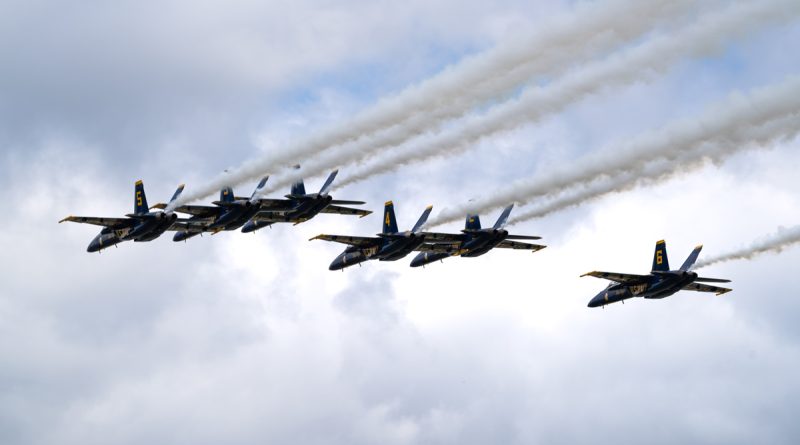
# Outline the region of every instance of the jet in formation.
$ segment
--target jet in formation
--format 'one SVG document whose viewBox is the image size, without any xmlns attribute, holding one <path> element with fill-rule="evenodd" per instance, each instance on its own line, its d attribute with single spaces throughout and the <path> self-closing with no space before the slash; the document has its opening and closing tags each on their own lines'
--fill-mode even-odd
<svg viewBox="0 0 800 445">
<path fill-rule="evenodd" d="M 194 236 L 204 233 L 214 233 L 239 229 L 246 234 L 279 222 L 299 224 L 308 220 L 321 213 L 355 215 L 363 217 L 373 212 L 342 205 L 364 205 L 364 201 L 335 200 L 328 194 L 338 171 L 334 171 L 328 177 L 319 192 L 310 194 L 305 191 L 304 181 L 300 180 L 292 185 L 290 192 L 284 199 L 262 198 L 262 191 L 269 177 L 263 177 L 249 198 L 235 196 L 231 187 L 226 187 L 221 190 L 219 200 L 213 202 L 214 206 L 192 205 L 185 205 L 175 208 L 176 212 L 192 215 L 189 220 L 196 224 L 176 233 L 173 238 L 174 241 L 184 241 Z M 168 208 L 167 204 L 156 204 L 156 208 Z"/>
<path fill-rule="evenodd" d="M 731 291 L 732 289 L 708 285 L 702 283 L 727 283 L 731 280 L 699 277 L 697 273 L 690 270 L 696 261 L 702 249 L 702 245 L 696 247 L 678 270 L 670 270 L 667 254 L 665 241 L 661 240 L 656 243 L 651 273 L 647 275 L 641 275 L 594 271 L 583 275 L 606 279 L 613 282 L 589 301 L 588 306 L 593 307 L 603 306 L 635 297 L 642 297 L 648 299 L 661 299 L 672 295 L 681 290 L 704 292 L 709 292 L 721 295 Z"/>
<path fill-rule="evenodd" d="M 105 248 L 113 246 L 123 241 L 147 242 L 157 238 L 167 230 L 180 230 L 187 227 L 187 222 L 179 221 L 177 215 L 172 211 L 166 211 L 162 210 L 152 211 L 148 208 L 143 182 L 140 180 L 135 183 L 134 198 L 134 212 L 123 217 L 101 217 L 69 216 L 58 222 L 62 223 L 66 221 L 96 225 L 103 227 L 98 235 L 92 240 L 87 249 L 88 252 L 98 252 Z M 178 198 L 185 187 L 181 184 L 174 193 L 170 201 L 172 203 Z"/>
<path fill-rule="evenodd" d="M 359 264 L 365 261 L 375 259 L 382 261 L 395 261 L 403 258 L 413 251 L 418 249 L 425 241 L 425 234 L 420 232 L 432 210 L 432 206 L 427 207 L 411 230 L 402 232 L 399 231 L 395 215 L 393 202 L 388 200 L 385 204 L 382 226 L 382 232 L 375 237 L 366 237 L 322 234 L 310 239 L 315 240 L 319 239 L 348 245 L 344 252 L 337 256 L 330 265 L 329 270 L 341 270 L 347 267 Z"/>
<path fill-rule="evenodd" d="M 543 245 L 519 242 L 514 240 L 537 240 L 542 238 L 538 236 L 512 235 L 505 229 L 513 204 L 505 208 L 492 228 L 482 228 L 479 216 L 475 214 L 466 215 L 465 228 L 458 234 L 423 232 L 426 243 L 419 248 L 420 252 L 411 262 L 411 267 L 419 267 L 451 256 L 472 257 L 480 256 L 495 248 L 500 248 L 537 251 L 547 247 Z"/>
</svg>

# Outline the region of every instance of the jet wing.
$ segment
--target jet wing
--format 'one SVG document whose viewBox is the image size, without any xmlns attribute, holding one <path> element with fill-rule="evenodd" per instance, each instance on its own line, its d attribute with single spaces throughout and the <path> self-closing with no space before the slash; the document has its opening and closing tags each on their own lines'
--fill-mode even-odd
<svg viewBox="0 0 800 445">
<path fill-rule="evenodd" d="M 432 244 L 424 243 L 414 249 L 414 250 L 419 252 L 438 253 L 444 253 L 455 254 L 458 250 L 456 246 L 448 244 Z"/>
<path fill-rule="evenodd" d="M 166 230 L 175 231 L 181 231 L 198 233 L 199 232 L 206 232 L 212 221 L 176 221 Z"/>
<path fill-rule="evenodd" d="M 542 245 L 526 243 L 519 242 L 513 241 L 505 240 L 501 242 L 495 247 L 500 248 L 514 249 L 523 250 L 531 250 L 535 252 L 542 249 L 547 246 Z"/>
<path fill-rule="evenodd" d="M 717 295 L 721 295 L 731 291 L 733 289 L 725 288 L 697 283 L 690 283 L 682 288 L 682 290 L 696 291 L 701 292 L 707 292 L 714 293 Z"/>
<path fill-rule="evenodd" d="M 202 217 L 213 216 L 219 211 L 219 207 L 210 206 L 194 205 L 183 205 L 175 208 L 174 211 L 180 213 L 188 214 L 190 215 Z M 163 203 L 159 203 L 150 207 L 151 210 L 155 208 L 163 210 L 167 208 L 167 204 Z"/>
<path fill-rule="evenodd" d="M 58 222 L 61 223 L 67 221 L 72 222 L 90 224 L 106 227 L 119 228 L 134 226 L 138 221 L 134 219 L 128 218 L 104 217 L 93 217 L 73 216 L 69 216 Z"/>
<path fill-rule="evenodd" d="M 642 283 L 650 280 L 651 276 L 649 275 L 641 275 L 617 273 L 609 272 L 593 271 L 580 276 L 591 276 L 617 282 L 621 284 L 631 284 Z"/>
<path fill-rule="evenodd" d="M 419 233 L 424 237 L 425 242 L 430 243 L 434 243 L 453 244 L 462 242 L 466 237 L 464 233 L 458 234 L 441 233 L 433 232 L 423 232 Z"/>
<path fill-rule="evenodd" d="M 359 247 L 369 247 L 379 245 L 381 240 L 379 238 L 369 237 L 346 236 L 321 234 L 309 239 L 312 240 L 322 240 L 341 243 Z"/>
<path fill-rule="evenodd" d="M 358 215 L 362 217 L 366 216 L 372 213 L 372 211 L 360 209 L 345 207 L 337 205 L 329 205 L 320 211 L 320 213 L 335 214 L 354 215 Z"/>
<path fill-rule="evenodd" d="M 273 199 L 266 198 L 260 199 L 258 201 L 260 205 L 260 211 L 268 212 L 273 211 L 273 212 L 286 211 L 293 209 L 295 205 L 295 201 L 284 199 Z"/>
</svg>

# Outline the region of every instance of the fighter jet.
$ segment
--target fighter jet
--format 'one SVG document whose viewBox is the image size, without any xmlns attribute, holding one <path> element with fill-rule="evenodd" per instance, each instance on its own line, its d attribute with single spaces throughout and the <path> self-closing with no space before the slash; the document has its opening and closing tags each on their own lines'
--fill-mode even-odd
<svg viewBox="0 0 800 445">
<path fill-rule="evenodd" d="M 395 261 L 403 258 L 424 243 L 425 237 L 420 231 L 431 212 L 432 206 L 427 207 L 411 230 L 399 233 L 392 201 L 388 200 L 385 204 L 384 216 L 382 224 L 382 232 L 375 237 L 364 237 L 320 234 L 310 240 L 315 240 L 319 239 L 328 241 L 337 242 L 349 245 L 330 265 L 329 270 L 342 270 L 347 267 L 369 260 L 376 259 L 382 261 Z"/>
<path fill-rule="evenodd" d="M 95 217 L 69 216 L 63 219 L 59 223 L 67 221 L 97 225 L 104 227 L 101 231 L 91 242 L 87 249 L 88 252 L 96 252 L 124 241 L 131 240 L 138 242 L 150 241 L 158 237 L 167 230 L 178 230 L 186 226 L 185 222 L 179 221 L 176 214 L 171 211 L 149 211 L 143 184 L 141 180 L 135 182 L 134 212 L 121 218 L 113 217 Z M 180 184 L 169 202 L 175 201 L 183 191 L 184 185 Z"/>
<path fill-rule="evenodd" d="M 217 233 L 221 231 L 227 231 L 239 229 L 261 209 L 261 203 L 259 196 L 267 181 L 269 176 L 262 178 L 249 198 L 235 196 L 231 187 L 224 187 L 220 192 L 219 200 L 213 202 L 214 206 L 196 205 L 184 205 L 177 207 L 174 211 L 193 215 L 189 220 L 195 223 L 186 230 L 176 232 L 172 241 L 183 241 L 205 232 Z M 167 208 L 166 204 L 159 203 L 152 208 Z"/>
<path fill-rule="evenodd" d="M 421 252 L 411 261 L 411 267 L 419 267 L 451 256 L 476 257 L 484 254 L 495 247 L 503 248 L 538 251 L 546 247 L 542 245 L 518 242 L 513 240 L 537 240 L 542 238 L 537 236 L 511 235 L 504 229 L 513 206 L 513 204 L 505 208 L 492 228 L 481 228 L 480 220 L 478 215 L 467 215 L 465 227 L 461 234 L 450 234 L 444 233 L 422 232 L 426 243 L 418 248 Z"/>
<path fill-rule="evenodd" d="M 318 193 L 307 194 L 302 179 L 291 186 L 291 194 L 285 195 L 286 199 L 259 199 L 260 205 L 259 211 L 242 228 L 242 232 L 250 233 L 278 222 L 290 222 L 296 225 L 306 221 L 321 213 L 327 213 L 365 216 L 373 212 L 366 210 L 345 207 L 341 205 L 359 205 L 366 204 L 362 201 L 334 200 L 328 193 L 339 170 L 331 173 Z"/>
<path fill-rule="evenodd" d="M 651 273 L 647 275 L 638 275 L 595 271 L 582 275 L 606 279 L 612 281 L 610 285 L 598 294 L 588 303 L 588 307 L 598 307 L 635 297 L 642 297 L 648 299 L 661 299 L 672 295 L 681 290 L 686 290 L 702 292 L 711 292 L 720 295 L 731 291 L 733 289 L 718 287 L 704 284 L 700 282 L 727 283 L 731 280 L 699 277 L 697 273 L 690 271 L 697 259 L 702 248 L 702 245 L 696 247 L 678 270 L 670 270 L 667 254 L 665 241 L 661 240 L 656 243 L 655 251 Z"/>
</svg>

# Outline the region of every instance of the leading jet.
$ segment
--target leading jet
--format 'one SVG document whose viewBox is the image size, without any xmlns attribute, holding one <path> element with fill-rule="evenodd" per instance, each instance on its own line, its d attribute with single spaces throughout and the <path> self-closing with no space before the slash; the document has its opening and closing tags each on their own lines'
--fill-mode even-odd
<svg viewBox="0 0 800 445">
<path fill-rule="evenodd" d="M 186 226 L 185 222 L 179 221 L 176 214 L 171 211 L 160 211 L 151 212 L 148 207 L 143 182 L 140 180 L 135 183 L 134 204 L 134 212 L 123 217 L 97 217 L 69 216 L 63 219 L 59 223 L 67 221 L 102 226 L 101 232 L 92 240 L 87 249 L 88 252 L 96 252 L 124 241 L 132 240 L 136 242 L 146 242 L 157 238 L 167 230 L 178 230 Z M 180 195 L 185 187 L 181 184 L 171 198 L 170 203 L 174 202 Z"/>
<path fill-rule="evenodd" d="M 411 267 L 419 267 L 451 256 L 474 257 L 480 256 L 495 248 L 504 248 L 537 251 L 547 247 L 539 244 L 524 243 L 512 240 L 537 240 L 542 238 L 538 236 L 512 235 L 504 229 L 513 206 L 512 204 L 505 208 L 492 228 L 481 228 L 480 217 L 474 214 L 467 215 L 464 230 L 459 234 L 436 233 L 430 232 L 422 232 L 426 243 L 418 248 L 421 252 L 411 261 Z"/>
<path fill-rule="evenodd" d="M 285 195 L 285 199 L 269 199 L 265 198 L 259 199 L 260 205 L 259 211 L 242 228 L 242 232 L 249 233 L 279 222 L 290 222 L 296 225 L 309 220 L 320 213 L 354 215 L 362 217 L 369 215 L 371 211 L 347 207 L 341 205 L 359 205 L 366 204 L 362 201 L 334 200 L 329 194 L 333 181 L 338 173 L 338 169 L 330 174 L 318 193 L 307 193 L 302 179 L 292 185 L 290 194 Z"/>
<path fill-rule="evenodd" d="M 672 295 L 681 290 L 704 292 L 709 292 L 721 295 L 731 291 L 731 289 L 702 284 L 702 282 L 721 283 L 727 283 L 731 280 L 699 277 L 697 273 L 690 270 L 696 261 L 703 246 L 697 246 L 691 253 L 680 268 L 676 270 L 670 270 L 665 241 L 661 240 L 656 243 L 651 273 L 647 275 L 640 275 L 593 271 L 581 276 L 591 276 L 613 281 L 608 287 L 599 293 L 588 303 L 588 307 L 598 307 L 635 297 L 642 297 L 648 299 L 661 299 Z"/>
<path fill-rule="evenodd" d="M 330 265 L 329 270 L 342 270 L 347 267 L 369 260 L 376 259 L 382 261 L 395 261 L 403 258 L 423 244 L 425 237 L 421 231 L 431 212 L 432 206 L 427 207 L 411 230 L 399 232 L 392 201 L 387 201 L 385 205 L 382 226 L 382 232 L 375 237 L 365 237 L 322 234 L 310 239 L 314 241 L 318 239 L 346 244 L 348 245 L 344 252 L 337 256 Z"/>
</svg>

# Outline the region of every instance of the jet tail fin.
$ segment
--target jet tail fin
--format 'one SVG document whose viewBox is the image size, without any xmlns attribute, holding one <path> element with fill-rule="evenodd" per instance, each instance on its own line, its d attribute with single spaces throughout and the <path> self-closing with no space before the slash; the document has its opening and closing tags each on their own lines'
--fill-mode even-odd
<svg viewBox="0 0 800 445">
<path fill-rule="evenodd" d="M 398 232 L 398 228 L 397 224 L 393 204 L 392 200 L 385 203 L 384 216 L 382 227 L 382 234 L 393 234 Z"/>
<path fill-rule="evenodd" d="M 466 217 L 465 226 L 465 230 L 481 230 L 481 225 L 479 215 L 475 214 L 468 214 Z"/>
<path fill-rule="evenodd" d="M 664 240 L 659 240 L 656 244 L 652 267 L 651 271 L 670 271 L 669 264 L 667 254 L 666 245 Z"/>
<path fill-rule="evenodd" d="M 140 215 L 141 214 L 145 214 L 149 212 L 149 207 L 147 203 L 146 197 L 142 180 L 138 180 L 135 184 L 134 214 Z"/>
<path fill-rule="evenodd" d="M 223 188 L 222 188 L 220 192 L 220 197 L 219 201 L 223 203 L 230 203 L 234 202 L 234 193 L 231 187 L 227 186 Z"/>
<path fill-rule="evenodd" d="M 680 268 L 681 271 L 688 271 L 694 265 L 697 260 L 701 250 L 704 246 L 700 245 L 694 248 L 694 249 L 687 258 L 683 264 Z"/>
<path fill-rule="evenodd" d="M 493 228 L 496 229 L 500 229 L 504 228 L 507 223 L 510 213 L 513 208 L 514 204 L 511 204 L 505 208 L 496 222 Z"/>
<path fill-rule="evenodd" d="M 338 170 L 334 170 L 329 176 L 321 188 L 319 192 L 320 195 L 327 195 L 330 190 L 331 187 L 334 180 L 338 173 Z"/>
<path fill-rule="evenodd" d="M 291 189 L 291 195 L 299 196 L 307 194 L 305 189 L 303 180 L 299 179 L 298 181 L 292 184 Z M 300 169 L 300 165 L 296 165 L 293 167 L 296 171 Z"/>
<path fill-rule="evenodd" d="M 180 184 L 169 201 L 169 205 L 167 206 L 171 208 L 173 203 L 178 199 L 184 189 L 185 185 L 184 184 Z M 155 206 L 154 207 L 158 206 L 158 204 Z"/>
<path fill-rule="evenodd" d="M 420 231 L 425 224 L 432 210 L 432 206 L 428 206 L 424 211 L 412 229 L 412 233 L 416 233 Z"/>
<path fill-rule="evenodd" d="M 260 192 L 265 186 L 270 176 L 266 176 L 261 179 L 256 188 L 253 192 L 250 198 L 251 201 L 255 201 Z"/>
</svg>

